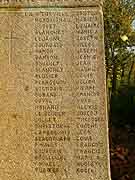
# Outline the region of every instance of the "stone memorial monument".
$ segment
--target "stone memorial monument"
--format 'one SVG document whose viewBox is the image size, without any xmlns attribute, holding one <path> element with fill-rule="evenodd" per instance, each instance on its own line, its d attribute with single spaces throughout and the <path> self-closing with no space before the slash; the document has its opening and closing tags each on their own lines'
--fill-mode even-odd
<svg viewBox="0 0 135 180">
<path fill-rule="evenodd" d="M 104 48 L 103 39 L 103 25 L 102 4 L 101 0 L 0 0 L 0 100 L 0 180 L 110 180 L 109 165 L 108 131 L 105 82 Z"/>
</svg>

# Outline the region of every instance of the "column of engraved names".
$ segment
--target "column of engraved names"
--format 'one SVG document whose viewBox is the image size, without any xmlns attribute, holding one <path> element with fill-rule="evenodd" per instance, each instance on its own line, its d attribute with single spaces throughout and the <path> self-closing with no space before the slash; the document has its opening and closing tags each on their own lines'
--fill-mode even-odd
<svg viewBox="0 0 135 180">
<path fill-rule="evenodd" d="M 41 173 L 55 173 L 59 171 L 60 163 L 64 160 L 64 156 L 62 150 L 62 144 L 66 141 L 70 140 L 69 134 L 69 130 L 68 125 L 64 124 L 62 120 L 66 113 L 62 108 L 59 99 L 63 91 L 63 87 L 65 83 L 65 80 L 63 76 L 64 67 L 61 55 L 59 55 L 59 52 L 62 51 L 63 45 L 63 39 L 64 31 L 60 23 L 64 22 L 66 15 L 61 12 L 50 12 L 41 12 L 36 16 L 35 21 L 35 57 L 34 61 L 35 65 L 35 86 L 34 84 L 35 90 L 35 162 L 36 166 L 35 170 Z"/>
<path fill-rule="evenodd" d="M 98 39 L 99 30 L 98 17 L 99 15 L 96 14 L 96 12 L 88 11 L 81 11 L 74 14 L 75 20 L 75 36 L 74 34 L 75 42 L 76 53 L 75 60 L 75 66 L 78 67 L 78 79 L 76 80 L 78 85 L 78 105 L 76 109 L 76 113 L 77 123 L 76 128 L 78 129 L 78 133 L 76 139 L 77 143 L 76 154 L 76 170 L 77 174 L 97 174 L 96 168 L 99 164 L 99 160 L 102 153 L 100 149 L 104 143 L 98 141 L 94 139 L 94 129 L 100 128 L 100 123 L 103 119 L 103 117 L 100 117 L 98 99 L 100 95 L 97 86 L 97 61 Z"/>
</svg>

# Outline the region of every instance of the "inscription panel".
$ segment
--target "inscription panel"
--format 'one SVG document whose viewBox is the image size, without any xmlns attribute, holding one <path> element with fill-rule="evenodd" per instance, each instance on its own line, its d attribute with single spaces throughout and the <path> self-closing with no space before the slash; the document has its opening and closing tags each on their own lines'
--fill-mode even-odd
<svg viewBox="0 0 135 180">
<path fill-rule="evenodd" d="M 6 134 L 7 130 L 11 132 L 5 139 L 4 145 L 1 152 L 7 152 L 7 158 L 1 157 L 2 160 L 1 172 L 3 180 L 17 179 L 42 180 L 109 180 L 107 128 L 106 110 L 105 89 L 105 77 L 103 43 L 102 14 L 100 8 L 67 8 L 57 9 L 47 9 L 27 10 L 20 12 L 1 12 L 0 17 L 6 25 L 0 27 L 0 31 L 2 35 L 1 41 L 5 44 L 1 50 L 3 54 L 1 64 L 2 69 L 0 78 L 3 85 L 0 94 L 1 99 L 5 98 L 6 102 L 2 101 L 1 115 L 3 126 L 2 133 Z M 5 126 L 3 119 L 7 120 L 7 126 Z M 13 127 L 8 124 L 9 119 Z M 2 82 L 6 77 L 6 83 Z M 8 93 L 8 99 L 6 99 L 6 93 Z M 20 144 L 16 150 L 17 144 Z M 8 80 L 10 76 L 11 81 Z"/>
</svg>

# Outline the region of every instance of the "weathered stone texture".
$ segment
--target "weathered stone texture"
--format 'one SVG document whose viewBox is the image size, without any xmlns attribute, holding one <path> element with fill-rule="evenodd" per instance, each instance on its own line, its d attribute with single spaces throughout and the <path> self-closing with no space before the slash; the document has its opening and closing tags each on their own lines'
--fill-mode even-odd
<svg viewBox="0 0 135 180">
<path fill-rule="evenodd" d="M 22 7 L 49 7 L 53 6 L 54 7 L 58 6 L 62 7 L 60 6 L 72 7 L 83 6 L 81 7 L 86 6 L 98 6 L 102 4 L 102 0 L 1 0 L 0 2 L 0 6 L 9 7 L 17 6 Z"/>
<path fill-rule="evenodd" d="M 0 12 L 0 41 L 1 45 L 0 50 L 0 127 L 0 161 L 0 179 L 5 180 L 109 180 L 108 126 L 107 124 L 105 78 L 104 51 L 103 42 L 103 29 L 102 10 L 97 7 L 93 8 L 81 7 L 79 8 L 50 8 L 22 9 L 18 11 L 12 11 L 4 10 Z"/>
</svg>

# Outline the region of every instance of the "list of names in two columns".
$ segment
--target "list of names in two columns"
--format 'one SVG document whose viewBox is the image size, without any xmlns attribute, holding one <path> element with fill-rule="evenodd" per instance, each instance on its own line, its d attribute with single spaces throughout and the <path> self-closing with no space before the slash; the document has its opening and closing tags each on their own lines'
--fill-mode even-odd
<svg viewBox="0 0 135 180">
<path fill-rule="evenodd" d="M 44 11 L 36 13 L 35 22 L 35 43 L 34 66 L 35 70 L 34 79 L 34 88 L 35 94 L 34 98 L 35 104 L 35 165 L 36 163 L 35 171 L 42 173 L 56 173 L 64 171 L 65 166 L 64 165 L 67 160 L 71 158 L 75 163 L 74 171 L 75 170 L 77 174 L 96 174 L 96 170 L 97 164 L 100 165 L 99 160 L 102 155 L 102 149 L 103 143 L 94 137 L 94 133 L 96 133 L 96 129 L 101 125 L 103 118 L 100 114 L 102 114 L 100 108 L 99 97 L 101 96 L 100 91 L 97 85 L 98 81 L 97 71 L 98 57 L 97 57 L 99 45 L 99 36 L 100 26 L 99 22 L 100 14 L 93 10 L 83 10 L 63 9 L 65 10 L 50 11 Z M 65 151 L 65 146 L 71 146 L 71 148 L 74 152 L 72 158 L 67 155 Z"/>
</svg>

